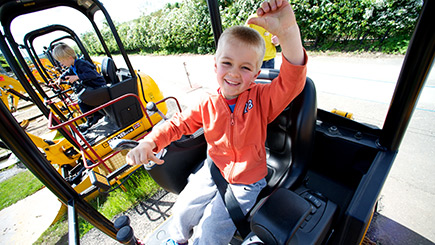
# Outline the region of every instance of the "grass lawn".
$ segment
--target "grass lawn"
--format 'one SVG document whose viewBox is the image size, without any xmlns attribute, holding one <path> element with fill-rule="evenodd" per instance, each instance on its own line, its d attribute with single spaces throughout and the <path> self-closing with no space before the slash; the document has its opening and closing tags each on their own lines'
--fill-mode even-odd
<svg viewBox="0 0 435 245">
<path fill-rule="evenodd" d="M 31 195 L 42 188 L 43 184 L 29 171 L 20 172 L 20 173 L 0 183 L 0 210 L 1 210 L 13 204 L 26 197 Z"/>
<path fill-rule="evenodd" d="M 115 216 L 133 207 L 141 201 L 150 197 L 156 193 L 160 188 L 148 174 L 144 168 L 138 168 L 123 184 L 126 190 L 125 192 L 120 188 L 113 187 L 111 192 L 106 193 L 102 193 L 93 200 L 91 201 L 91 205 L 107 218 L 110 220 Z M 42 234 L 41 237 L 33 244 L 55 244 L 61 239 L 65 239 L 68 231 L 68 221 L 65 214 L 65 217 L 53 225 Z M 94 227 L 79 216 L 79 227 L 80 237 L 81 237 Z"/>
<path fill-rule="evenodd" d="M 131 174 L 129 178 L 125 178 L 125 182 L 122 185 L 126 191 L 118 186 L 113 186 L 109 192 L 101 192 L 95 199 L 91 201 L 91 205 L 110 220 L 115 216 L 133 207 L 141 201 L 152 196 L 159 191 L 160 188 L 148 174 L 144 168 L 139 168 Z M 44 187 L 42 183 L 29 171 L 23 171 L 8 179 L 0 183 L 0 210 L 1 210 L 29 196 Z M 33 244 L 54 244 L 60 241 L 67 239 L 68 229 L 67 213 L 62 219 L 54 224 L 41 235 L 41 237 Z M 81 237 L 94 227 L 79 216 L 79 223 L 80 235 Z"/>
</svg>

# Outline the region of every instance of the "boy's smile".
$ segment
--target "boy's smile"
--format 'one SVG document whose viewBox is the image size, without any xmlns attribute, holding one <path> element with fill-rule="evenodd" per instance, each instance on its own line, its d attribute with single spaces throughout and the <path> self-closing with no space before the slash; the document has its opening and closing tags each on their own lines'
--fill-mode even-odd
<svg viewBox="0 0 435 245">
<path fill-rule="evenodd" d="M 237 97 L 251 85 L 251 83 L 255 81 L 260 72 L 258 65 L 259 60 L 259 56 L 255 49 L 243 43 L 237 43 L 234 41 L 228 41 L 221 49 L 220 55 L 215 58 L 215 69 L 220 90 L 223 96 L 227 99 L 232 99 Z"/>
</svg>

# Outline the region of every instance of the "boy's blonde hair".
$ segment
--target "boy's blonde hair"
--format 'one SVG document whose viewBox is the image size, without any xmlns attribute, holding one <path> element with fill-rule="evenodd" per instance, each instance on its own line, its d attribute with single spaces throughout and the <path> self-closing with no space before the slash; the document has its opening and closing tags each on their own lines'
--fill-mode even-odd
<svg viewBox="0 0 435 245">
<path fill-rule="evenodd" d="M 54 47 L 52 54 L 55 59 L 59 61 L 59 60 L 63 60 L 67 58 L 72 57 L 76 60 L 77 56 L 74 50 L 69 46 L 66 44 L 63 43 L 56 45 L 55 48 Z"/>
<path fill-rule="evenodd" d="M 219 58 L 221 51 L 220 47 L 223 47 L 228 41 L 232 41 L 241 42 L 251 47 L 255 50 L 259 57 L 257 63 L 258 69 L 260 69 L 265 53 L 265 44 L 264 40 L 259 33 L 255 30 L 251 28 L 244 26 L 234 26 L 225 30 L 220 37 L 218 43 L 216 54 L 216 58 Z"/>
</svg>

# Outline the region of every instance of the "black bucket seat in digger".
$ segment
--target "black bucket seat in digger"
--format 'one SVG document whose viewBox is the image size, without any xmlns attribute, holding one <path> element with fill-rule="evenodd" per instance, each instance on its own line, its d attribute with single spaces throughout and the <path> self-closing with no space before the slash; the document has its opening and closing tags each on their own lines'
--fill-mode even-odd
<svg viewBox="0 0 435 245">
<path fill-rule="evenodd" d="M 284 110 L 274 121 L 269 124 L 267 130 L 266 148 L 267 156 L 268 174 L 266 178 L 268 184 L 263 191 L 264 195 L 268 195 L 275 189 L 279 187 L 290 189 L 293 185 L 301 183 L 307 170 L 313 147 L 317 108 L 315 87 L 313 81 L 309 78 L 307 78 L 305 86 L 303 90 Z"/>
<path fill-rule="evenodd" d="M 245 239 L 244 244 L 319 244 L 323 241 L 330 226 L 336 210 L 336 205 L 325 198 L 319 193 L 313 193 L 303 186 L 312 157 L 317 119 L 317 103 L 315 86 L 313 81 L 307 77 L 304 89 L 283 111 L 275 120 L 268 125 L 266 143 L 268 174 L 266 178 L 267 185 L 260 194 L 258 202 L 250 212 L 248 219 L 251 232 Z M 270 70 L 266 76 L 260 74 L 259 78 L 272 79 L 277 76 L 279 71 Z M 262 241 L 257 243 L 250 243 L 253 241 Z"/>
<path fill-rule="evenodd" d="M 114 62 L 111 58 L 107 57 L 102 60 L 101 68 L 103 76 L 108 84 L 108 93 L 111 100 L 112 100 L 128 93 L 138 94 L 137 87 L 137 82 L 138 76 L 134 76 L 126 69 L 117 69 Z M 134 98 L 130 97 L 116 103 L 106 108 L 105 110 L 109 117 L 111 122 L 115 123 L 119 128 L 123 128 L 129 125 L 143 117 L 143 111 L 142 113 L 140 102 Z"/>
<path fill-rule="evenodd" d="M 113 85 L 119 82 L 120 80 L 118 77 L 117 72 L 118 70 L 112 58 L 108 57 L 104 57 L 101 66 L 101 72 L 103 76 L 107 83 Z"/>
<path fill-rule="evenodd" d="M 92 106 L 98 106 L 129 93 L 137 94 L 137 83 L 136 81 L 137 77 L 132 77 L 128 70 L 124 69 L 117 69 L 113 59 L 109 57 L 105 57 L 101 64 L 101 72 L 108 86 L 93 90 L 89 96 L 82 98 L 83 102 Z M 139 102 L 133 98 L 126 98 L 103 109 L 104 113 L 108 118 L 108 120 L 119 128 L 123 128 L 138 120 L 143 117 L 143 114 Z"/>
<path fill-rule="evenodd" d="M 311 79 L 307 78 L 305 86 L 303 90 L 283 111 L 275 120 L 268 125 L 266 144 L 268 174 L 266 178 L 267 185 L 260 194 L 258 203 L 251 211 L 249 219 L 251 232 L 248 236 L 248 240 L 256 237 L 266 244 L 301 244 L 289 242 L 299 227 L 312 210 L 309 202 L 300 196 L 297 190 L 302 184 L 306 175 L 314 147 L 314 141 L 317 113 L 317 103 L 315 85 Z M 268 79 L 274 79 L 278 74 L 271 69 Z M 309 239 L 310 240 L 316 240 L 319 238 Z M 304 244 L 313 244 L 310 242 Z"/>
</svg>

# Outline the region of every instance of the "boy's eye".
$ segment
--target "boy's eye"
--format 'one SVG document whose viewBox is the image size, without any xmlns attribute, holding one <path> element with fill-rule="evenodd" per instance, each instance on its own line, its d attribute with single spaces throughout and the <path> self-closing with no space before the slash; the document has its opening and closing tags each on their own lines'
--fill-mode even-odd
<svg viewBox="0 0 435 245">
<path fill-rule="evenodd" d="M 253 70 L 249 67 L 243 66 L 242 69 L 249 71 Z"/>
<path fill-rule="evenodd" d="M 231 65 L 231 63 L 229 62 L 222 62 L 223 65 Z"/>
</svg>

